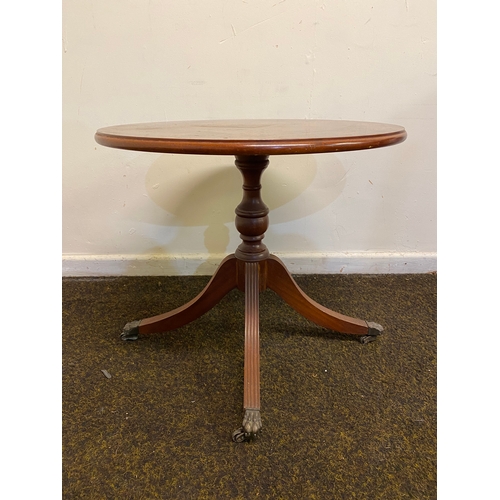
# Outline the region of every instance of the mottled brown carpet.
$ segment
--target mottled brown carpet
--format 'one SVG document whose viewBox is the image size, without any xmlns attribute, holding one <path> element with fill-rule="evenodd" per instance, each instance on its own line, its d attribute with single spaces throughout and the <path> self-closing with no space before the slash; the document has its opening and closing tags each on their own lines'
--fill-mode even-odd
<svg viewBox="0 0 500 500">
<path fill-rule="evenodd" d="M 63 499 L 69 499 L 348 499 L 436 499 L 436 274 L 412 275 L 296 275 L 297 282 L 313 299 L 339 312 L 382 324 L 386 332 L 375 342 L 363 346 L 356 338 L 330 332 L 303 319 L 270 290 L 261 294 L 261 390 L 263 430 L 253 442 L 237 444 L 231 441 L 231 432 L 242 425 L 244 296 L 235 290 L 206 315 L 177 331 L 143 337 L 135 342 L 120 341 L 119 334 L 127 322 L 167 311 L 193 298 L 207 282 L 209 277 L 132 277 L 63 280 Z"/>
</svg>

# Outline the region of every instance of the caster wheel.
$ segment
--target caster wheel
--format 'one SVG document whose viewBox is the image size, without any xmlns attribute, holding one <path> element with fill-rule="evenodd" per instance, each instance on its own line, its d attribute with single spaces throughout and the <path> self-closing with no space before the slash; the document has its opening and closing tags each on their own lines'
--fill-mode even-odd
<svg viewBox="0 0 500 500">
<path fill-rule="evenodd" d="M 243 428 L 240 428 L 233 432 L 232 437 L 232 441 L 236 443 L 241 443 L 249 440 L 249 434 L 245 432 Z"/>
<path fill-rule="evenodd" d="M 366 344 L 372 342 L 376 340 L 376 336 L 370 335 L 366 335 L 359 338 L 361 344 Z"/>
<path fill-rule="evenodd" d="M 383 328 L 380 324 L 372 322 L 367 322 L 368 330 L 368 335 L 361 336 L 359 340 L 362 344 L 366 344 L 372 342 L 382 333 L 384 329 Z"/>
</svg>

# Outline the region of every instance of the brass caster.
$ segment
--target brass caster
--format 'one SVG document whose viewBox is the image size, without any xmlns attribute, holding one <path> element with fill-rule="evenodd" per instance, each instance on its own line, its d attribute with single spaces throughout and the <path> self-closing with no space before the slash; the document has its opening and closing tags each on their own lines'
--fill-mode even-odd
<svg viewBox="0 0 500 500">
<path fill-rule="evenodd" d="M 233 432 L 232 437 L 232 441 L 236 443 L 241 443 L 250 440 L 251 436 L 250 434 L 245 432 L 245 430 L 241 427 Z"/>
<path fill-rule="evenodd" d="M 138 339 L 139 333 L 138 328 L 140 321 L 138 320 L 139 321 L 134 321 L 126 324 L 120 336 L 121 339 L 125 341 L 133 341 Z"/>
<path fill-rule="evenodd" d="M 362 344 L 366 344 L 375 341 L 377 337 L 378 336 L 383 332 L 383 328 L 380 324 L 372 322 L 367 322 L 368 330 L 368 334 L 361 337 L 359 339 Z"/>
<path fill-rule="evenodd" d="M 261 417 L 259 409 L 246 409 L 243 421 L 243 426 L 239 429 L 233 432 L 232 437 L 232 441 L 239 443 L 249 441 L 254 438 L 259 431 L 262 427 Z"/>
</svg>

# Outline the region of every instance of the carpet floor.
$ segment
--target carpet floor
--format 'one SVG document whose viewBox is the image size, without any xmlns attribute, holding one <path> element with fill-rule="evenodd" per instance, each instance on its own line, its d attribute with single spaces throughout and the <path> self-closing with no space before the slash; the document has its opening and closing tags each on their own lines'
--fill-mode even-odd
<svg viewBox="0 0 500 500">
<path fill-rule="evenodd" d="M 419 499 L 436 499 L 436 328 L 437 276 L 433 274 L 410 275 L 299 275 L 295 280 L 310 297 L 337 312 L 383 324 L 385 331 L 375 342 L 363 345 L 354 337 L 333 333 L 304 319 L 270 290 L 260 295 L 262 430 L 253 442 L 233 443 L 230 434 L 241 425 L 243 414 L 244 295 L 235 289 L 203 317 L 173 332 L 143 336 L 135 342 L 124 342 L 118 337 L 126 322 L 166 312 L 192 299 L 208 281 L 208 277 L 63 278 L 63 485 L 63 499 L 117 499 L 124 500 L 171 499 Z"/>
</svg>

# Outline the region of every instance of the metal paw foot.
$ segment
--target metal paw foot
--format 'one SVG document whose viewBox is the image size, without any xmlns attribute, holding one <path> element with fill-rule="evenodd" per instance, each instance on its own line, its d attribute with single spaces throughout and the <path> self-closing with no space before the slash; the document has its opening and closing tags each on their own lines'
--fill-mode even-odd
<svg viewBox="0 0 500 500">
<path fill-rule="evenodd" d="M 241 442 L 248 441 L 254 437 L 262 427 L 262 423 L 260 414 L 260 410 L 256 409 L 246 409 L 243 421 L 243 426 L 239 429 L 233 432 L 232 440 L 239 443 Z"/>
<path fill-rule="evenodd" d="M 139 331 L 138 327 L 139 327 L 140 320 L 136 321 L 134 321 L 126 324 L 120 336 L 122 340 L 130 341 L 137 340 L 139 335 Z"/>
<path fill-rule="evenodd" d="M 380 324 L 372 322 L 367 322 L 368 330 L 368 334 L 364 336 L 360 337 L 360 339 L 359 339 L 362 344 L 366 344 L 375 341 L 377 337 L 378 336 L 383 332 L 383 328 Z"/>
<path fill-rule="evenodd" d="M 256 409 L 246 409 L 243 421 L 243 428 L 248 434 L 255 435 L 262 427 L 261 417 L 260 414 L 260 410 Z"/>
</svg>

